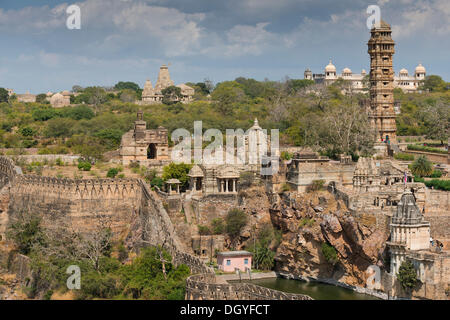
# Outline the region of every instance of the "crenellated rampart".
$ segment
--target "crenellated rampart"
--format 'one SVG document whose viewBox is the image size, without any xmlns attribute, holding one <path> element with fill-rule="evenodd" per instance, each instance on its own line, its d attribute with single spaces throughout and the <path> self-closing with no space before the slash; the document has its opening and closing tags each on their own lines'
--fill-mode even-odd
<svg viewBox="0 0 450 320">
<path fill-rule="evenodd" d="M 186 300 L 314 300 L 307 295 L 287 293 L 263 287 L 249 283 L 217 283 L 215 274 L 197 274 L 189 277 L 186 282 Z"/>
<path fill-rule="evenodd" d="M 0 234 L 5 237 L 6 223 L 22 214 L 36 214 L 41 216 L 44 224 L 49 228 L 56 227 L 68 227 L 80 232 L 97 232 L 99 219 L 107 218 L 111 222 L 110 226 L 116 239 L 124 240 L 132 245 L 161 245 L 170 252 L 176 265 L 183 264 L 188 265 L 193 273 L 204 273 L 213 272 L 200 259 L 185 252 L 181 246 L 169 216 L 161 203 L 154 194 L 141 179 L 95 179 L 79 180 L 29 175 L 23 175 L 9 158 L 0 156 L 0 190 L 7 185 L 9 203 L 5 219 L 0 219 Z"/>
</svg>

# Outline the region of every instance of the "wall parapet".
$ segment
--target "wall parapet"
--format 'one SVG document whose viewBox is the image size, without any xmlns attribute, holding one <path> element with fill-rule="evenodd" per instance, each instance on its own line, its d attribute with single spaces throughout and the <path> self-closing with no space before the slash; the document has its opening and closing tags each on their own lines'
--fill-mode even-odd
<svg viewBox="0 0 450 320">
<path fill-rule="evenodd" d="M 0 188 L 2 188 L 6 185 L 11 182 L 15 179 L 16 175 L 21 174 L 21 170 L 15 166 L 14 162 L 9 158 L 8 157 L 0 156 Z"/>
<path fill-rule="evenodd" d="M 215 274 L 198 274 L 189 277 L 186 281 L 186 300 L 314 300 L 307 295 L 287 293 L 263 287 L 249 283 L 217 283 Z"/>
<path fill-rule="evenodd" d="M 150 245 L 162 245 L 172 256 L 174 265 L 186 264 L 190 268 L 192 273 L 213 273 L 212 269 L 206 266 L 199 258 L 184 252 L 169 216 L 161 203 L 142 179 L 75 179 L 28 175 L 24 175 L 15 165 L 13 160 L 7 157 L 0 156 L 0 188 L 10 184 L 9 193 L 13 196 L 11 199 L 10 208 L 19 210 L 25 201 L 29 206 L 46 212 L 51 208 L 60 212 L 65 210 L 64 214 L 69 215 L 71 211 L 81 210 L 82 214 L 76 214 L 75 220 L 82 216 L 84 222 L 88 216 L 93 216 L 93 211 L 97 212 L 101 209 L 111 211 L 118 215 L 116 219 L 119 222 L 132 216 L 123 213 L 138 210 L 141 214 L 141 220 L 135 222 L 143 224 L 144 228 L 137 226 L 135 231 Z M 141 233 L 138 231 L 146 228 L 150 231 Z"/>
</svg>

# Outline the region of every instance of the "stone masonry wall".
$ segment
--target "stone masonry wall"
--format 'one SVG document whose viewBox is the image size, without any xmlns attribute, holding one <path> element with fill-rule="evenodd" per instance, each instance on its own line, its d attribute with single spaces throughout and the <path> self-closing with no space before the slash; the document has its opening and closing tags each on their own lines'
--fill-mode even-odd
<svg viewBox="0 0 450 320">
<path fill-rule="evenodd" d="M 186 300 L 313 300 L 311 297 L 299 294 L 292 294 L 258 286 L 250 283 L 217 283 L 216 278 L 214 274 L 200 274 L 192 276 L 187 279 L 186 292 Z"/>
</svg>

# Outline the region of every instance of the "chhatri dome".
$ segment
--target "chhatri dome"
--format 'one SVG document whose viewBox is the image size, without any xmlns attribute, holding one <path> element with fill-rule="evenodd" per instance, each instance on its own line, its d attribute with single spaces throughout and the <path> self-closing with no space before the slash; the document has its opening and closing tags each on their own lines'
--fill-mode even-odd
<svg viewBox="0 0 450 320">
<path fill-rule="evenodd" d="M 416 67 L 415 72 L 416 73 L 426 73 L 426 71 L 425 66 L 424 68 L 420 62 L 419 65 Z"/>
<path fill-rule="evenodd" d="M 402 68 L 399 73 L 402 75 L 408 75 L 408 73 L 407 69 L 403 68 Z"/>
<path fill-rule="evenodd" d="M 329 63 L 325 68 L 325 72 L 336 72 L 336 67 L 332 64 L 332 60 L 330 59 Z"/>
<path fill-rule="evenodd" d="M 342 72 L 345 73 L 352 73 L 351 69 L 346 67 L 347 68 L 344 68 Z"/>
</svg>

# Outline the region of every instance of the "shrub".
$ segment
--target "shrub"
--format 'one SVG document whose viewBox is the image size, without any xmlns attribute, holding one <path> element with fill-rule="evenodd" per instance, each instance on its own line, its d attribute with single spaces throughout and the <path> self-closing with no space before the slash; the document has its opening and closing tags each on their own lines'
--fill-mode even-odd
<svg viewBox="0 0 450 320">
<path fill-rule="evenodd" d="M 323 243 L 321 249 L 322 253 L 324 256 L 327 262 L 334 265 L 335 264 L 338 262 L 338 258 L 336 249 L 334 247 L 327 243 Z"/>
<path fill-rule="evenodd" d="M 209 230 L 208 226 L 202 225 L 198 225 L 198 229 L 199 235 L 210 235 L 211 233 L 210 228 Z"/>
<path fill-rule="evenodd" d="M 239 183 L 240 187 L 242 188 L 246 188 L 250 187 L 253 184 L 254 180 L 254 174 L 251 172 L 243 172 L 240 174 Z"/>
<path fill-rule="evenodd" d="M 32 249 L 34 245 L 43 245 L 45 242 L 45 236 L 41 224 L 41 218 L 36 215 L 24 215 L 22 219 L 20 219 L 12 224 L 9 228 L 7 233 L 9 238 L 13 240 L 17 247 L 20 253 L 25 255 L 29 254 Z"/>
<path fill-rule="evenodd" d="M 433 180 L 424 182 L 427 187 L 429 188 L 433 187 L 435 189 L 446 191 L 450 191 L 450 180 L 444 180 L 433 179 Z"/>
<path fill-rule="evenodd" d="M 432 174 L 429 176 L 432 178 L 438 178 L 442 177 L 442 173 L 443 175 L 442 171 L 438 170 L 434 170 Z"/>
<path fill-rule="evenodd" d="M 430 147 L 425 146 L 421 145 L 408 145 L 407 148 L 409 150 L 422 151 L 436 153 L 447 154 L 447 152 L 446 150 Z"/>
<path fill-rule="evenodd" d="M 224 233 L 225 229 L 225 225 L 223 219 L 219 218 L 216 218 L 212 220 L 212 228 L 213 234 L 217 235 L 222 234 Z"/>
<path fill-rule="evenodd" d="M 411 171 L 415 176 L 424 177 L 431 175 L 433 171 L 432 164 L 425 156 L 421 155 L 411 164 Z"/>
<path fill-rule="evenodd" d="M 132 162 L 129 164 L 129 168 L 131 169 L 136 168 L 140 168 L 140 166 L 138 162 Z"/>
<path fill-rule="evenodd" d="M 119 169 L 117 168 L 110 168 L 108 171 L 106 176 L 109 178 L 114 178 L 118 175 L 119 171 Z"/>
<path fill-rule="evenodd" d="M 279 191 L 279 193 L 282 193 L 290 191 L 291 189 L 290 185 L 287 183 L 283 183 Z"/>
<path fill-rule="evenodd" d="M 230 238 L 234 239 L 238 237 L 240 233 L 243 228 L 247 223 L 247 215 L 241 210 L 235 208 L 229 211 L 226 217 L 226 231 L 230 237 Z"/>
<path fill-rule="evenodd" d="M 307 192 L 313 192 L 322 190 L 324 186 L 325 181 L 323 180 L 313 180 L 311 184 L 307 187 Z"/>
<path fill-rule="evenodd" d="M 410 289 L 414 288 L 418 281 L 417 277 L 417 273 L 411 261 L 403 261 L 401 265 L 400 266 L 398 274 L 397 273 L 397 278 L 401 284 L 403 288 L 407 290 L 412 290 Z"/>
<path fill-rule="evenodd" d="M 59 166 L 64 166 L 64 163 L 61 158 L 57 158 L 55 162 L 56 165 Z"/>
<path fill-rule="evenodd" d="M 314 225 L 315 221 L 314 219 L 310 218 L 302 218 L 299 223 L 299 227 L 303 227 L 305 226 L 312 227 Z"/>
<path fill-rule="evenodd" d="M 284 152 L 281 152 L 280 158 L 283 160 L 291 160 L 293 156 L 292 154 L 286 151 L 282 151 Z"/>
<path fill-rule="evenodd" d="M 78 164 L 78 169 L 82 171 L 90 171 L 92 166 L 91 167 L 91 163 L 86 161 L 80 161 Z"/>
<path fill-rule="evenodd" d="M 155 186 L 159 188 L 160 189 L 161 189 L 164 183 L 163 179 L 159 177 L 156 177 L 152 179 L 150 183 L 152 185 L 150 186 Z"/>
<path fill-rule="evenodd" d="M 397 153 L 395 154 L 394 155 L 394 159 L 398 160 L 407 161 L 414 161 L 415 156 L 410 154 L 404 153 Z"/>
</svg>

